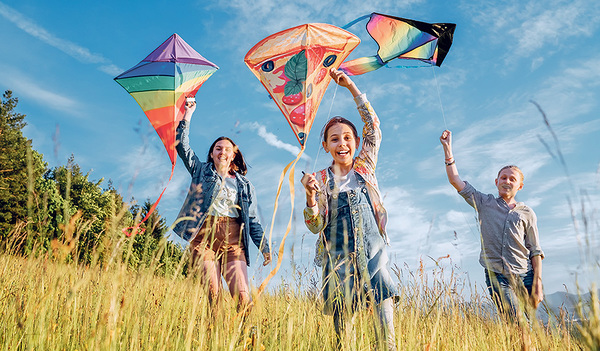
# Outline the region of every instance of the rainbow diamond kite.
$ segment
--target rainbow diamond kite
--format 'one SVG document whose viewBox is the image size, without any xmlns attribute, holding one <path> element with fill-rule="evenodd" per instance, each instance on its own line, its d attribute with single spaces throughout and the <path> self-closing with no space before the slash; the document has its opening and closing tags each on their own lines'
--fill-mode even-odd
<svg viewBox="0 0 600 351">
<path fill-rule="evenodd" d="M 119 75 L 115 79 L 139 104 L 160 137 L 174 166 L 176 161 L 175 142 L 176 128 L 184 113 L 185 97 L 194 97 L 199 88 L 219 67 L 204 58 L 190 46 L 177 34 L 173 34 L 148 56 L 132 68 Z"/>
</svg>

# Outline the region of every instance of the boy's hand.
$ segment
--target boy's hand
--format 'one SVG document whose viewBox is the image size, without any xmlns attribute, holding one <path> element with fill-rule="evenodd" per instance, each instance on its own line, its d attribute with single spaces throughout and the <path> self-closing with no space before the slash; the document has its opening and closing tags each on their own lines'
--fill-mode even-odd
<svg viewBox="0 0 600 351">
<path fill-rule="evenodd" d="M 450 147 L 451 145 L 452 134 L 451 131 L 447 130 L 445 130 L 440 137 L 440 141 L 444 147 Z"/>
<path fill-rule="evenodd" d="M 537 308 L 540 302 L 542 302 L 544 297 L 542 284 L 541 279 L 535 279 L 534 277 L 534 282 L 532 286 L 532 291 L 530 297 L 530 301 L 532 305 L 536 308 Z"/>
</svg>

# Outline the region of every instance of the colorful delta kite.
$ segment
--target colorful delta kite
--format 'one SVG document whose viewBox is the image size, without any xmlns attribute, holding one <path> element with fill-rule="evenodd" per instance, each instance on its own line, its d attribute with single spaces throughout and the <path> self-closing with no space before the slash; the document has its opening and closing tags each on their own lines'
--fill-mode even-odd
<svg viewBox="0 0 600 351">
<path fill-rule="evenodd" d="M 349 75 L 358 75 L 373 71 L 385 65 L 390 61 L 396 58 L 401 59 L 417 60 L 427 65 L 440 66 L 448 52 L 452 43 L 453 35 L 456 25 L 451 23 L 436 23 L 432 24 L 375 13 L 358 19 L 350 23 L 346 28 L 365 18 L 370 17 L 366 27 L 367 31 L 380 47 L 376 56 L 364 57 L 345 62 L 341 65 L 340 69 Z"/>
<path fill-rule="evenodd" d="M 265 87 L 284 115 L 295 134 L 300 144 L 304 147 L 307 136 L 310 130 L 323 95 L 331 79 L 328 73 L 329 68 L 337 69 L 344 60 L 360 41 L 355 35 L 332 25 L 312 23 L 298 26 L 274 34 L 260 41 L 245 56 L 245 63 Z"/>
<path fill-rule="evenodd" d="M 135 66 L 116 77 L 115 81 L 121 85 L 138 103 L 155 129 L 163 143 L 172 163 L 171 180 L 176 160 L 175 144 L 176 130 L 177 126 L 183 117 L 186 97 L 194 97 L 201 85 L 219 68 L 204 58 L 175 33 L 148 56 Z M 163 194 L 164 189 L 157 201 L 142 221 L 143 223 L 155 208 Z"/>
</svg>

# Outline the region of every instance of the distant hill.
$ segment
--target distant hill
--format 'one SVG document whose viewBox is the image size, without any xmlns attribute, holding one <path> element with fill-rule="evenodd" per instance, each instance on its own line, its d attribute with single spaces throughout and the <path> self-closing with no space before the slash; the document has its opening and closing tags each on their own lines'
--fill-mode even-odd
<svg viewBox="0 0 600 351">
<path fill-rule="evenodd" d="M 561 319 L 563 315 L 567 320 L 576 321 L 580 319 L 580 315 L 577 315 L 575 306 L 581 301 L 585 303 L 589 302 L 591 298 L 591 293 L 589 292 L 581 295 L 564 292 L 556 292 L 551 294 L 545 295 L 543 303 L 538 309 L 537 317 L 547 323 L 549 316 L 553 316 L 552 319 Z"/>
</svg>

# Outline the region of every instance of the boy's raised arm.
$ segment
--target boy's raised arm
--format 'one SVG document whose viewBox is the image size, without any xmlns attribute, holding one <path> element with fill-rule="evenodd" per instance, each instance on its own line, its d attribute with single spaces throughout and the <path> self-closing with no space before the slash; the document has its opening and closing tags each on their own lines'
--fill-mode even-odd
<svg viewBox="0 0 600 351">
<path fill-rule="evenodd" d="M 452 152 L 451 131 L 445 130 L 440 137 L 440 141 L 443 147 L 445 156 L 445 165 L 447 176 L 449 181 L 456 190 L 460 192 L 465 186 L 465 182 L 460 179 Z"/>
</svg>

